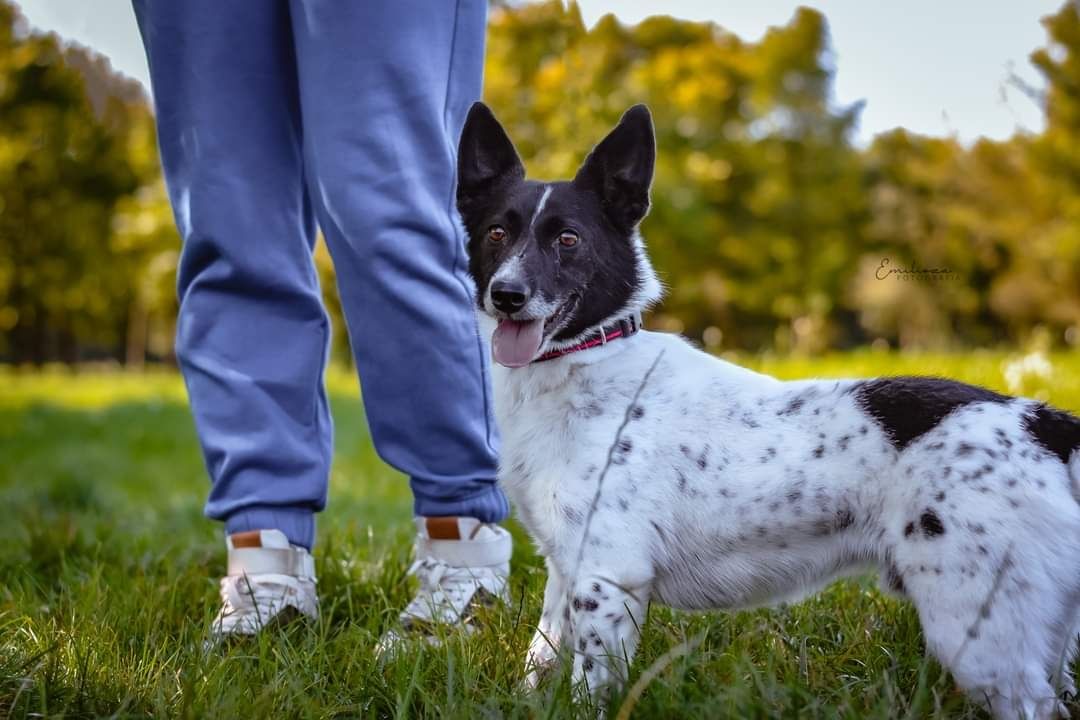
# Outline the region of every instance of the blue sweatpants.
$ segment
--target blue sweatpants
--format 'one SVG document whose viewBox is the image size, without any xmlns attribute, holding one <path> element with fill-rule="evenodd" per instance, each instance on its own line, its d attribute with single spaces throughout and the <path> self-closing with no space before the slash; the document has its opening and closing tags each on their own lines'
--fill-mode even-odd
<svg viewBox="0 0 1080 720">
<path fill-rule="evenodd" d="M 325 506 L 332 449 L 332 428 L 323 378 L 330 334 L 312 257 L 317 224 L 331 251 L 374 444 L 382 459 L 410 476 L 417 515 L 465 515 L 496 522 L 507 516 L 507 501 L 495 484 L 497 439 L 491 409 L 488 361 L 477 330 L 462 234 L 454 206 L 456 143 L 466 112 L 480 93 L 487 0 L 133 0 L 151 71 L 160 149 L 169 195 L 183 243 L 178 273 L 180 305 L 176 346 L 212 485 L 205 514 L 225 521 L 227 532 L 280 528 L 295 545 L 313 546 L 314 513 Z"/>
</svg>

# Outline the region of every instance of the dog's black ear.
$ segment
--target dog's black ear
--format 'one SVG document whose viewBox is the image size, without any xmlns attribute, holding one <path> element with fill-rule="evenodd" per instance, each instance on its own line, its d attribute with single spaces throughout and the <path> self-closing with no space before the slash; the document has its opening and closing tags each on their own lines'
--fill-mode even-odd
<svg viewBox="0 0 1080 720">
<path fill-rule="evenodd" d="M 487 203 L 492 193 L 509 183 L 523 179 L 525 174 L 524 167 L 509 137 L 490 109 L 481 102 L 475 102 L 469 110 L 459 143 L 458 160 L 457 202 L 459 210 L 467 225 L 473 210 Z"/>
<path fill-rule="evenodd" d="M 574 184 L 597 193 L 609 218 L 621 231 L 630 232 L 644 218 L 649 206 L 649 190 L 654 170 L 656 149 L 651 114 L 646 106 L 639 104 L 628 109 L 616 127 L 593 149 L 574 178 Z"/>
</svg>

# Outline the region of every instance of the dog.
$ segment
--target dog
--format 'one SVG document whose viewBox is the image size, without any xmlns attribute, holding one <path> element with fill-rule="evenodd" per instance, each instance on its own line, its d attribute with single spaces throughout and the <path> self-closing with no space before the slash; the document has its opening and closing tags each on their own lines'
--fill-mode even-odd
<svg viewBox="0 0 1080 720">
<path fill-rule="evenodd" d="M 662 295 L 637 227 L 647 213 L 656 152 L 650 112 L 635 105 L 593 149 L 570 182 L 529 181 L 510 138 L 488 108 L 478 102 L 469 113 L 459 143 L 457 203 L 465 230 L 483 335 L 490 331 L 495 414 L 502 440 L 499 480 L 546 563 L 548 574 L 541 616 L 526 658 L 527 683 L 534 686 L 564 646 L 572 650 L 574 680 L 594 694 L 624 684 L 650 600 L 681 609 L 741 608 L 796 598 L 841 576 L 877 567 L 885 591 L 905 597 L 916 606 L 927 646 L 971 697 L 1002 718 L 1047 718 L 1066 711 L 1060 696 L 1076 691 L 1070 672 L 1080 628 L 1080 419 L 1047 405 L 944 379 L 912 377 L 784 382 L 703 353 L 678 336 L 641 330 L 639 315 Z"/>
</svg>

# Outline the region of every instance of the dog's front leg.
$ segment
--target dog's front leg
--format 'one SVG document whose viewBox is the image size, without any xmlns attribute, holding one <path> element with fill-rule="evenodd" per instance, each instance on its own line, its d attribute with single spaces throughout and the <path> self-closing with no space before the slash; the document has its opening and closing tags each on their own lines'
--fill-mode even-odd
<svg viewBox="0 0 1080 720">
<path fill-rule="evenodd" d="M 602 698 L 608 689 L 624 684 L 628 676 L 629 665 L 636 651 L 648 601 L 648 586 L 632 587 L 600 573 L 586 573 L 569 588 L 570 626 L 575 653 L 573 679 L 581 688 L 581 682 L 592 696 Z"/>
<path fill-rule="evenodd" d="M 557 660 L 558 651 L 566 631 L 569 614 L 567 594 L 564 580 L 552 562 L 547 560 L 547 580 L 545 588 L 542 613 L 527 653 L 525 685 L 529 688 L 535 688 L 545 674 Z"/>
</svg>

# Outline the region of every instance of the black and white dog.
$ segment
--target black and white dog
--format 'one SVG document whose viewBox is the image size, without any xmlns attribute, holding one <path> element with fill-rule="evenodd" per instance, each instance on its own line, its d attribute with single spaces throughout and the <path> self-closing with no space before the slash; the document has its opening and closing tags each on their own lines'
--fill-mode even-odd
<svg viewBox="0 0 1080 720">
<path fill-rule="evenodd" d="M 634 106 L 594 149 L 571 182 L 529 182 L 511 141 L 487 107 L 473 106 L 460 142 L 457 202 L 469 236 L 470 264 L 483 320 L 491 325 L 497 419 L 502 436 L 502 482 L 548 565 L 544 607 L 527 659 L 530 683 L 565 644 L 574 650 L 574 676 L 593 690 L 624 680 L 649 600 L 684 609 L 739 608 L 793 597 L 869 565 L 881 570 L 885 588 L 910 599 L 918 609 L 927 645 L 966 691 L 1001 717 L 1047 718 L 1066 710 L 1058 697 L 1075 690 L 1070 672 L 1080 621 L 1080 419 L 1050 407 L 947 380 L 915 377 L 785 382 L 741 368 L 699 351 L 677 336 L 641 331 L 638 316 L 662 292 L 636 228 L 647 212 L 656 147 L 647 108 Z"/>
</svg>

